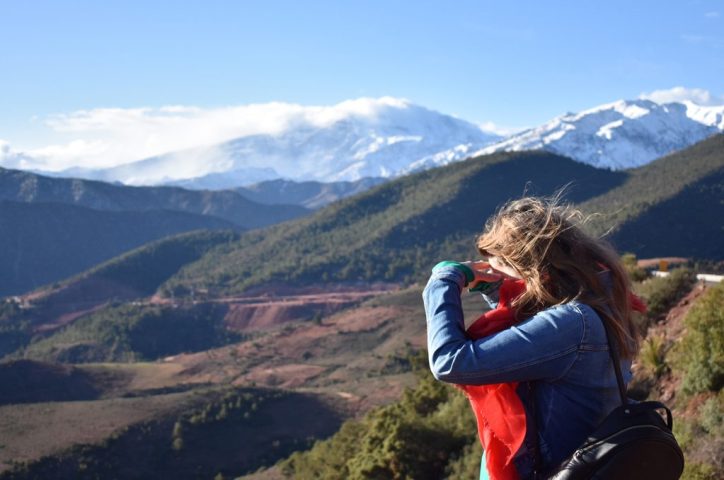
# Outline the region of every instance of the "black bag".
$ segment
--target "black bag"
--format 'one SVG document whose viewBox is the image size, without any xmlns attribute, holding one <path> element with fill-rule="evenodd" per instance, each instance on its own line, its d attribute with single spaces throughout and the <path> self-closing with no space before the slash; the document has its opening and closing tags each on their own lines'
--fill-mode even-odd
<svg viewBox="0 0 724 480">
<path fill-rule="evenodd" d="M 618 355 L 611 340 L 606 321 L 602 318 L 617 379 L 622 405 L 612 411 L 580 447 L 553 472 L 544 477 L 554 480 L 575 480 L 584 479 L 607 480 L 676 480 L 681 476 L 684 466 L 684 457 L 680 447 L 672 433 L 673 424 L 671 411 L 660 402 L 652 401 L 637 403 L 629 403 L 621 372 Z M 659 413 L 659 409 L 666 413 L 666 422 Z M 536 451 L 537 464 L 540 460 L 540 454 Z"/>
<path fill-rule="evenodd" d="M 549 479 L 566 480 L 591 479 L 601 480 L 614 479 L 619 480 L 634 479 L 639 480 L 654 479 L 659 480 L 678 479 L 683 471 L 684 461 L 683 454 L 671 431 L 672 421 L 670 410 L 660 402 L 649 401 L 640 403 L 623 405 L 612 411 L 580 448 L 575 451 Z M 666 423 L 656 410 L 664 409 L 668 417 Z"/>
</svg>

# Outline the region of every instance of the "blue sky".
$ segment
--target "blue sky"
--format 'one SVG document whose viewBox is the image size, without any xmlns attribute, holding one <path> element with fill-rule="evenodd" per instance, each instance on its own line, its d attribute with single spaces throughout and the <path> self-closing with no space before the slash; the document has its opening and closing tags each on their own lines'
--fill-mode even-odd
<svg viewBox="0 0 724 480">
<path fill-rule="evenodd" d="M 576 111 L 622 98 L 635 98 L 644 92 L 680 86 L 707 90 L 719 101 L 724 93 L 724 1 L 449 1 L 212 1 L 34 1 L 0 0 L 0 138 L 18 148 L 36 148 L 55 139 L 46 122 L 50 115 L 108 107 L 129 108 L 180 105 L 212 108 L 275 101 L 328 106 L 350 98 L 390 96 L 407 98 L 416 103 L 475 122 L 491 121 L 500 126 L 534 126 L 567 111 Z"/>
</svg>

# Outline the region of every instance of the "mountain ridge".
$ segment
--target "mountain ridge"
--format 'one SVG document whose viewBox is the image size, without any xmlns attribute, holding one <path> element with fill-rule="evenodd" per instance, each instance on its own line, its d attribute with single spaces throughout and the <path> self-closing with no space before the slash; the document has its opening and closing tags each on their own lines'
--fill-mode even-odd
<svg viewBox="0 0 724 480">
<path fill-rule="evenodd" d="M 573 158 L 584 163 L 601 168 L 625 169 L 644 165 L 656 159 L 689 146 L 724 130 L 724 107 L 705 107 L 688 102 L 659 104 L 650 100 L 639 99 L 631 101 L 622 100 L 592 108 L 581 112 L 562 115 L 542 125 L 511 136 L 500 142 L 481 149 L 475 154 L 486 154 L 501 151 L 541 149 Z"/>
<path fill-rule="evenodd" d="M 56 178 L 0 167 L 0 200 L 28 203 L 56 203 L 74 205 L 104 211 L 132 211 L 165 210 L 217 217 L 246 229 L 261 227 L 307 214 L 310 210 L 298 205 L 271 205 L 257 203 L 236 192 L 230 190 L 218 191 L 199 191 L 167 186 L 149 187 L 140 187 L 112 184 L 100 181 L 75 178 Z"/>
<path fill-rule="evenodd" d="M 683 210 L 675 208 L 677 222 L 690 230 L 692 216 L 685 218 L 692 201 L 708 202 L 717 213 L 716 197 L 724 147 L 724 135 L 718 135 L 681 152 L 670 155 L 640 168 L 621 172 L 596 169 L 574 161 L 543 152 L 520 152 L 498 153 L 415 174 L 376 186 L 353 197 L 339 201 L 306 218 L 243 235 L 238 242 L 227 243 L 213 250 L 215 260 L 207 256 L 185 266 L 161 287 L 165 295 L 185 295 L 195 276 L 207 277 L 196 288 L 238 291 L 267 282 L 293 284 L 313 279 L 324 283 L 332 281 L 408 281 L 424 269 L 424 257 L 467 251 L 473 256 L 471 239 L 499 203 L 527 192 L 544 178 L 547 186 L 537 193 L 549 193 L 573 180 L 573 199 L 587 213 L 606 213 L 594 216 L 588 226 L 597 236 L 611 231 L 609 238 L 622 248 L 641 254 L 650 250 L 652 255 L 690 255 L 711 258 L 722 254 L 707 238 L 691 238 L 688 246 L 676 243 L 683 235 L 669 236 L 660 228 L 679 229 L 669 221 L 650 219 L 665 218 L 665 213 L 655 209 L 662 201 L 676 202 L 684 194 Z M 657 231 L 659 238 L 672 238 L 663 252 L 642 248 L 653 243 L 653 239 L 636 243 L 629 239 L 642 235 L 636 221 L 656 223 L 657 227 L 646 226 L 647 231 Z M 709 221 L 704 231 L 714 236 L 718 227 L 717 221 Z M 478 217 L 481 225 L 462 231 L 459 227 Z M 575 189 L 588 189 L 588 198 L 575 195 Z M 594 191 L 585 183 L 593 179 L 600 184 Z M 471 198 L 466 201 L 457 197 L 463 188 Z M 473 201 L 483 190 L 487 195 Z M 393 252 L 382 258 L 378 252 Z M 580 181 L 584 171 L 589 180 Z M 686 188 L 694 188 L 695 192 L 685 193 Z M 452 200 L 455 207 L 446 206 Z"/>
</svg>

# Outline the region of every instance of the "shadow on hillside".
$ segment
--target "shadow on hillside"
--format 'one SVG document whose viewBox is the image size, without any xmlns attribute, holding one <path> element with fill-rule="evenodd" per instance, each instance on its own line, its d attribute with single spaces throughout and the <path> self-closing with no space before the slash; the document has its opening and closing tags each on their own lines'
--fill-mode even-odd
<svg viewBox="0 0 724 480">
<path fill-rule="evenodd" d="M 68 365 L 46 363 L 29 360 L 18 360 L 0 364 L 0 405 L 23 403 L 94 400 L 100 397 L 110 384 L 115 384 L 123 380 L 117 375 L 104 375 L 92 374 Z"/>
<path fill-rule="evenodd" d="M 724 216 L 724 168 L 705 177 L 687 187 L 673 197 L 650 208 L 636 218 L 627 222 L 611 236 L 611 240 L 620 251 L 631 251 L 644 258 L 676 255 L 686 251 L 688 256 L 716 260 L 724 260 L 724 251 L 722 247 L 722 220 Z M 696 229 L 688 228 L 692 225 L 696 225 Z"/>
</svg>

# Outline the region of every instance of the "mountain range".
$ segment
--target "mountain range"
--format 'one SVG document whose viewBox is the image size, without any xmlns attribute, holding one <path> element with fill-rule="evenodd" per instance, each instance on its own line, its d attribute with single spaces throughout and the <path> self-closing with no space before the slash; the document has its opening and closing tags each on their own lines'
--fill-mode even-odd
<svg viewBox="0 0 724 480">
<path fill-rule="evenodd" d="M 305 119 L 293 122 L 280 132 L 242 136 L 222 143 L 173 152 L 105 169 L 73 169 L 46 174 L 57 176 L 73 176 L 134 185 L 175 185 L 198 189 L 227 189 L 279 178 L 295 181 L 357 181 L 366 177 L 393 178 L 419 170 L 441 166 L 476 155 L 501 151 L 542 150 L 561 155 L 601 168 L 622 169 L 638 167 L 664 155 L 687 147 L 724 129 L 724 106 L 701 106 L 690 101 L 659 103 L 645 99 L 617 101 L 580 112 L 561 115 L 540 126 L 502 137 L 461 119 L 434 111 L 401 99 L 384 97 L 377 99 L 361 99 L 350 101 L 356 107 L 341 115 L 321 120 Z"/>
<path fill-rule="evenodd" d="M 436 112 L 400 99 L 384 97 L 379 99 L 362 99 L 345 102 L 355 105 L 344 114 L 328 118 L 300 119 L 279 133 L 242 136 L 219 144 L 178 151 L 106 169 L 97 170 L 75 169 L 56 173 L 62 176 L 79 176 L 107 181 L 119 181 L 125 184 L 144 185 L 184 182 L 186 187 L 228 188 L 276 178 L 284 178 L 296 181 L 355 181 L 365 177 L 394 177 L 407 170 L 411 162 L 420 161 L 440 165 L 464 158 L 500 137 L 466 121 Z"/>
<path fill-rule="evenodd" d="M 0 168 L 0 228 L 4 233 L 0 243 L 0 262 L 7 267 L 0 270 L 0 295 L 16 294 L 65 278 L 146 243 L 171 235 L 200 229 L 211 230 L 225 229 L 239 231 L 262 227 L 308 214 L 312 210 L 298 205 L 269 205 L 256 202 L 235 191 L 195 191 L 174 187 L 133 187 L 79 179 L 51 178 L 23 171 Z"/>
<path fill-rule="evenodd" d="M 309 209 L 296 205 L 285 205 L 278 201 L 276 205 L 263 204 L 250 200 L 239 192 L 229 190 L 221 191 L 195 191 L 177 187 L 132 187 L 98 181 L 67 178 L 54 178 L 23 171 L 0 168 L 0 200 L 4 200 L 27 203 L 60 203 L 106 211 L 133 211 L 166 210 L 216 217 L 224 220 L 244 229 L 257 228 L 293 218 L 309 213 Z"/>
<path fill-rule="evenodd" d="M 715 107 L 701 106 L 690 102 L 658 104 L 650 100 L 619 101 L 590 109 L 579 113 L 562 115 L 541 126 L 524 131 L 480 150 L 478 155 L 500 151 L 544 150 L 566 156 L 599 168 L 622 169 L 641 166 L 665 155 L 686 147 L 724 130 L 724 106 Z"/>
</svg>

